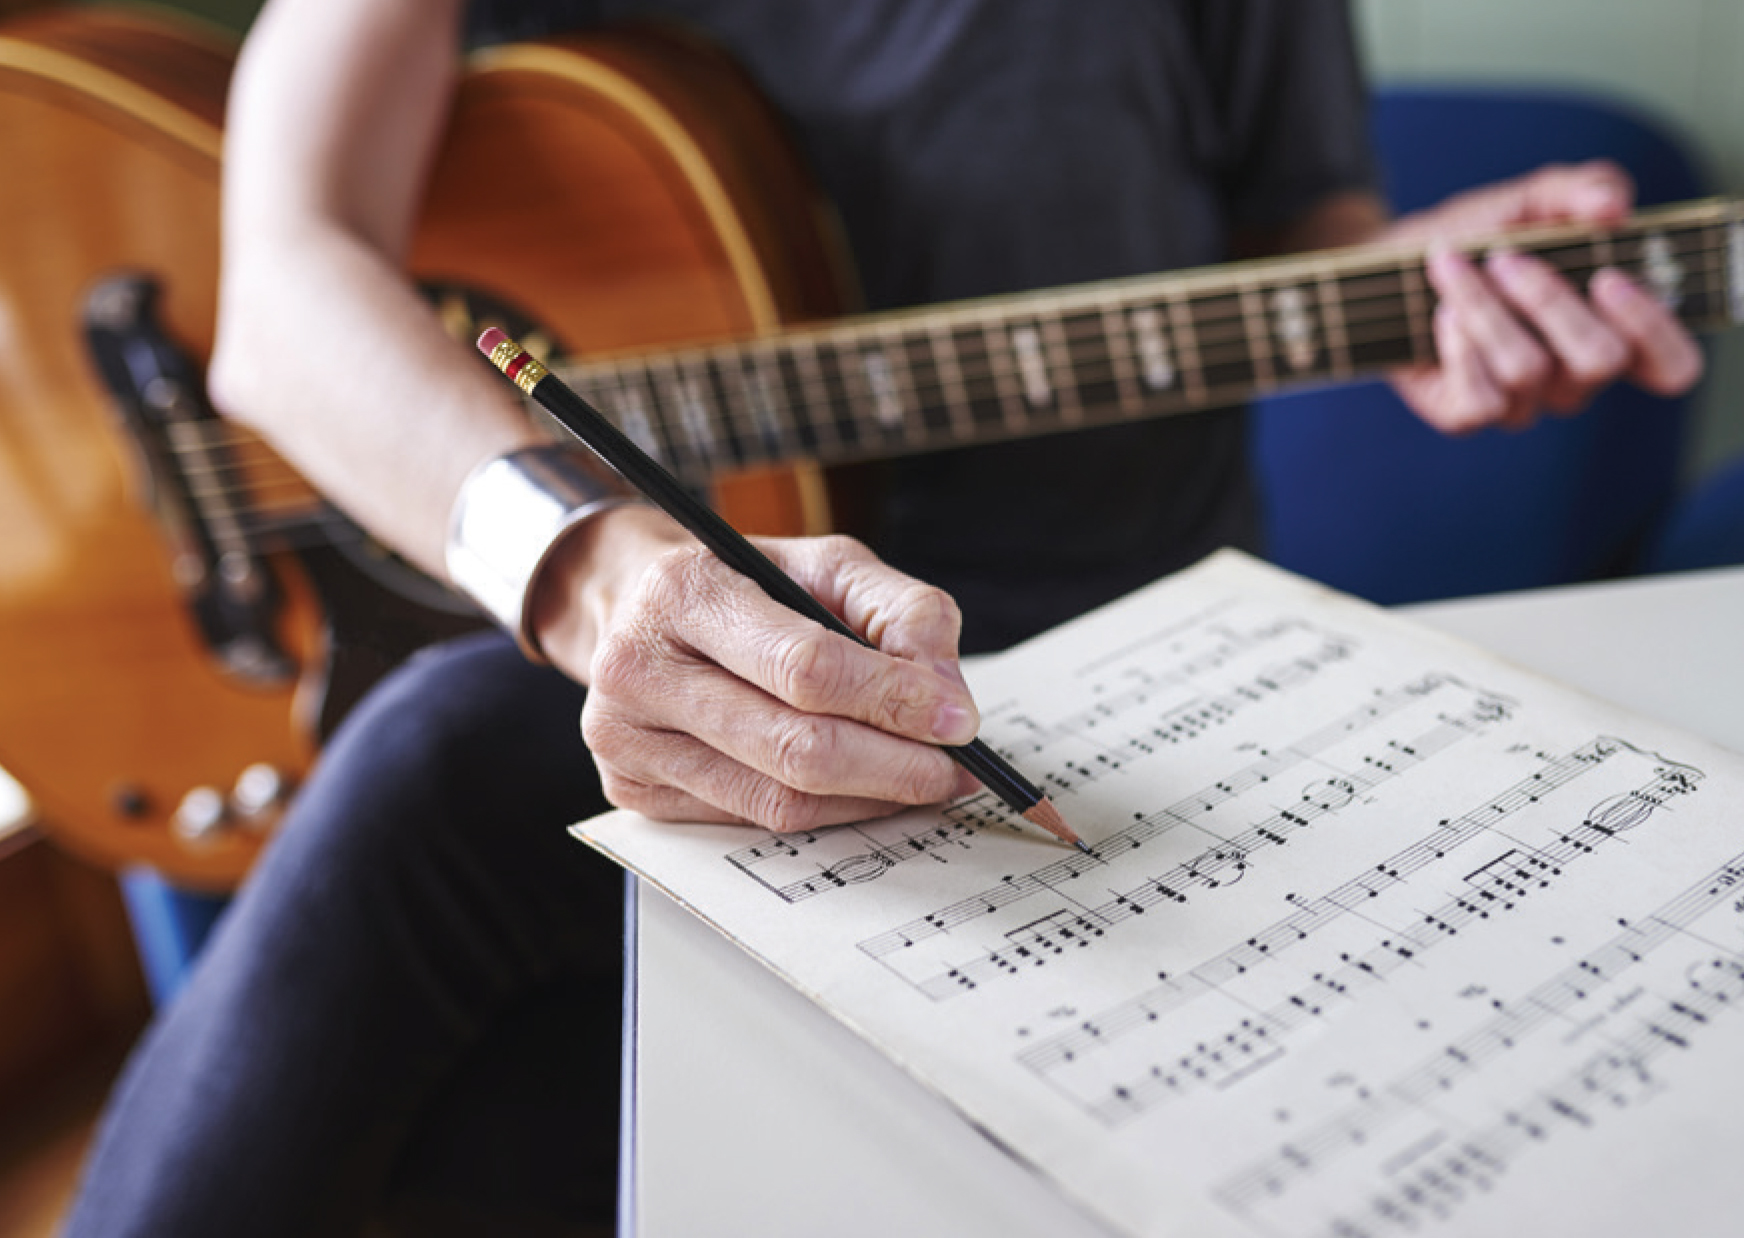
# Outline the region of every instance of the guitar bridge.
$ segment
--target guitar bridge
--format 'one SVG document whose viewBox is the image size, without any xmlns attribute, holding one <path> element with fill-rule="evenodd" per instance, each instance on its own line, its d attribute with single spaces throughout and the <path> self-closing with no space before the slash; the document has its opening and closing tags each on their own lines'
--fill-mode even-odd
<svg viewBox="0 0 1744 1238">
<path fill-rule="evenodd" d="M 149 276 L 126 271 L 103 279 L 86 295 L 83 318 L 84 336 L 95 368 L 137 462 L 145 502 L 166 542 L 173 576 L 202 641 L 224 673 L 251 686 L 281 686 L 295 678 L 296 664 L 279 643 L 275 630 L 282 599 L 277 581 L 250 537 L 243 508 L 226 480 L 240 475 L 221 431 L 223 423 L 207 402 L 199 370 L 165 333 L 157 316 L 158 284 Z"/>
</svg>

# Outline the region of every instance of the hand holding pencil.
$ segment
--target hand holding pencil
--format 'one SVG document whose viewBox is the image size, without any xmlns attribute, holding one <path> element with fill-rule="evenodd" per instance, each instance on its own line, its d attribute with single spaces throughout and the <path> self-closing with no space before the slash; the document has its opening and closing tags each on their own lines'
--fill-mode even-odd
<svg viewBox="0 0 1744 1238">
<path fill-rule="evenodd" d="M 659 818 L 747 821 L 789 831 L 881 815 L 902 806 L 938 801 L 971 786 L 950 768 L 953 761 L 1033 822 L 1068 842 L 1083 846 L 1040 791 L 973 737 L 978 719 L 956 667 L 957 610 L 946 594 L 896 572 L 846 538 L 746 541 L 582 400 L 497 330 L 482 336 L 479 348 L 562 423 L 703 544 L 664 552 L 617 601 L 621 613 L 601 627 L 589 660 L 591 689 L 583 727 L 613 802 Z M 646 510 L 626 510 L 609 516 L 620 527 L 642 520 L 639 533 L 656 545 L 662 535 Z"/>
</svg>

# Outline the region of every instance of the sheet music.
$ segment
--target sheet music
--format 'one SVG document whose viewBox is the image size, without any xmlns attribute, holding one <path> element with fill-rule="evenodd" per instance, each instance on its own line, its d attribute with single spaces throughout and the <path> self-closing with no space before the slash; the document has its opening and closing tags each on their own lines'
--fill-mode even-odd
<svg viewBox="0 0 1744 1238">
<path fill-rule="evenodd" d="M 970 670 L 988 741 L 1045 788 L 1094 853 L 1066 849 L 983 795 L 873 823 L 782 837 L 755 830 L 653 823 L 620 812 L 576 831 L 705 918 L 877 1046 L 1118 1233 L 1316 1235 L 1737 1232 L 1734 1158 L 1744 1116 L 1744 757 L 1544 681 L 1473 649 L 1229 552 Z"/>
</svg>

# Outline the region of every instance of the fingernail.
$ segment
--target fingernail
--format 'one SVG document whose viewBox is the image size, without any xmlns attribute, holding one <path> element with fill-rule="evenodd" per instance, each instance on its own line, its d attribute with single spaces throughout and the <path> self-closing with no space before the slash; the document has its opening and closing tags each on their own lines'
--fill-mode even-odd
<svg viewBox="0 0 1744 1238">
<path fill-rule="evenodd" d="M 1526 274 L 1529 266 L 1528 260 L 1519 252 L 1511 249 L 1497 249 L 1488 256 L 1485 263 L 1486 268 L 1499 279 L 1511 283 L 1518 281 Z"/>
<path fill-rule="evenodd" d="M 1613 267 L 1603 267 L 1594 273 L 1589 283 L 1589 292 L 1595 297 L 1605 300 L 1616 300 L 1626 298 L 1634 292 L 1634 285 L 1624 273 Z"/>
<path fill-rule="evenodd" d="M 933 738 L 937 741 L 957 745 L 964 744 L 975 738 L 978 722 L 972 710 L 957 704 L 946 704 L 940 706 L 935 713 L 932 731 Z"/>
<path fill-rule="evenodd" d="M 1433 282 L 1444 284 L 1460 278 L 1467 269 L 1468 261 L 1463 253 L 1445 241 L 1436 241 L 1426 250 L 1425 263 Z"/>
</svg>

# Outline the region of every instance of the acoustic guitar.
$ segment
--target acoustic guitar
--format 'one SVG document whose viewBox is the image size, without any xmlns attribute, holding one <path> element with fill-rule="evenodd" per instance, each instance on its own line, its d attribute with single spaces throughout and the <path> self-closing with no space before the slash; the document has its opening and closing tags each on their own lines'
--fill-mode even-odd
<svg viewBox="0 0 1744 1238">
<path fill-rule="evenodd" d="M 56 836 L 99 863 L 146 863 L 186 886 L 227 889 L 243 874 L 332 727 L 358 695 L 420 643 L 480 622 L 467 605 L 374 546 L 262 443 L 211 413 L 199 379 L 213 336 L 222 108 L 233 47 L 165 18 L 78 8 L 0 26 L 0 667 L 0 764 L 25 784 Z M 828 523 L 818 466 L 1203 410 L 1288 384 L 1344 380 L 1431 355 L 1431 295 L 1416 251 L 1338 251 L 889 313 L 843 316 L 852 279 L 830 215 L 756 91 L 718 54 L 669 36 L 627 32 L 490 49 L 469 62 L 408 263 L 458 335 L 492 322 L 560 362 L 553 367 L 680 476 L 709 486 L 729 520 L 755 531 L 798 532 Z M 1713 200 L 1646 213 L 1613 230 L 1545 229 L 1508 237 L 1580 278 L 1603 263 L 1628 268 L 1694 325 L 1744 319 L 1744 208 Z"/>
</svg>

